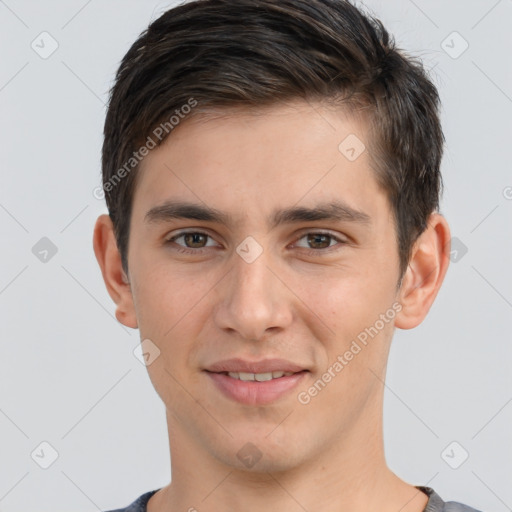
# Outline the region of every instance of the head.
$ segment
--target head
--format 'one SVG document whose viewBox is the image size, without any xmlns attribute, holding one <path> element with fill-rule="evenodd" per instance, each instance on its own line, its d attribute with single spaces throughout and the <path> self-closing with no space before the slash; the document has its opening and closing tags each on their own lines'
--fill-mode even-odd
<svg viewBox="0 0 512 512">
<path fill-rule="evenodd" d="M 105 196 L 125 270 L 128 274 L 128 247 L 132 206 L 141 155 L 133 157 L 134 152 L 163 143 L 180 123 L 206 112 L 229 109 L 259 110 L 296 99 L 329 103 L 346 112 L 355 112 L 365 117 L 369 130 L 368 149 L 375 178 L 387 195 L 395 218 L 401 277 L 405 271 L 415 238 L 426 229 L 428 216 L 439 207 L 441 184 L 440 166 L 444 140 L 438 114 L 439 96 L 420 63 L 396 49 L 392 39 L 379 20 L 366 16 L 350 3 L 342 0 L 284 1 L 243 0 L 237 3 L 219 0 L 191 2 L 166 12 L 147 29 L 132 46 L 121 63 L 111 95 L 105 126 L 102 166 Z"/>
<path fill-rule="evenodd" d="M 116 317 L 158 348 L 159 356 L 148 368 L 151 379 L 167 407 L 171 424 L 219 460 L 241 466 L 235 454 L 248 441 L 259 447 L 273 468 L 303 461 L 317 453 L 340 429 L 348 434 L 364 417 L 376 419 L 387 357 L 394 327 L 412 328 L 423 320 L 441 285 L 448 264 L 443 249 L 449 241 L 448 226 L 438 211 L 441 186 L 440 166 L 443 144 L 437 92 L 420 63 L 400 51 L 380 22 L 343 0 L 198 0 L 167 11 L 144 31 L 121 62 L 111 94 L 104 130 L 103 181 L 109 216 L 99 218 L 95 231 L 95 249 L 109 292 L 117 305 Z M 231 358 L 255 361 L 271 358 L 287 359 L 304 369 L 297 389 L 269 403 L 239 403 L 223 395 L 210 377 L 219 361 Z M 200 398 L 222 417 L 222 427 L 189 397 Z M 292 406 L 295 420 L 268 435 Z M 305 432 L 318 432 L 309 444 L 301 441 Z"/>
</svg>

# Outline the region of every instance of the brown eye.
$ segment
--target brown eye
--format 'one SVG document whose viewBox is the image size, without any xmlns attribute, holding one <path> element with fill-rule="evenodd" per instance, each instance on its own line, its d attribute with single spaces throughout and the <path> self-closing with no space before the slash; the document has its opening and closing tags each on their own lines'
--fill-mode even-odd
<svg viewBox="0 0 512 512">
<path fill-rule="evenodd" d="M 202 233 L 187 233 L 182 235 L 184 240 L 187 247 L 192 248 L 202 248 L 206 242 L 208 236 Z"/>
<path fill-rule="evenodd" d="M 322 234 L 308 234 L 307 237 L 307 241 L 311 248 L 316 249 L 321 249 L 326 248 L 330 246 L 330 242 L 332 238 L 330 235 Z"/>
<path fill-rule="evenodd" d="M 300 237 L 295 244 L 295 246 L 312 255 L 319 255 L 326 254 L 339 249 L 348 242 L 330 233 L 314 232 L 309 232 Z"/>
<path fill-rule="evenodd" d="M 186 232 L 182 232 L 166 240 L 166 244 L 173 245 L 177 245 L 181 248 L 180 251 L 187 251 L 189 248 L 193 253 L 196 249 L 198 253 L 203 249 L 216 245 L 211 236 L 206 233 L 193 231 L 188 231 Z"/>
</svg>

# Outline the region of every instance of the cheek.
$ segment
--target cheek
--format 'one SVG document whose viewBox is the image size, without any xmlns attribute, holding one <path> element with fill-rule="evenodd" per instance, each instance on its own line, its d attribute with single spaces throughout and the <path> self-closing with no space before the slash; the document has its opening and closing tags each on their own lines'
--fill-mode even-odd
<svg viewBox="0 0 512 512">
<path fill-rule="evenodd" d="M 206 274 L 200 278 L 190 276 L 184 271 L 174 268 L 170 268 L 168 264 L 154 264 L 145 266 L 148 270 L 137 274 L 136 283 L 140 284 L 134 287 L 134 296 L 141 339 L 150 339 L 160 350 L 160 361 L 179 380 L 191 370 L 187 361 L 193 361 L 197 345 L 196 340 L 200 339 L 201 331 L 210 319 L 211 299 L 215 280 L 210 281 Z M 158 373 L 158 365 L 154 364 L 147 368 L 157 378 L 169 381 L 169 375 Z"/>
<path fill-rule="evenodd" d="M 205 301 L 200 299 L 207 293 L 207 286 L 195 283 L 179 273 L 153 267 L 150 271 L 138 276 L 143 284 L 135 289 L 136 306 L 141 340 L 149 339 L 158 349 L 158 356 L 147 367 L 148 374 L 155 390 L 163 402 L 179 413 L 193 406 L 187 393 L 183 393 L 183 384 L 187 381 L 187 387 L 193 388 L 197 384 L 190 380 L 196 378 L 193 366 L 187 363 L 194 360 L 194 355 L 197 348 L 195 341 L 199 338 L 198 334 L 207 317 L 204 307 Z"/>
<path fill-rule="evenodd" d="M 330 280 L 328 285 L 310 293 L 311 309 L 318 313 L 330 330 L 327 336 L 320 338 L 325 356 L 319 366 L 319 382 L 315 389 L 302 390 L 314 397 L 312 403 L 319 415 L 332 413 L 332 407 L 335 403 L 338 411 L 344 411 L 345 419 L 340 417 L 340 421 L 350 421 L 380 386 L 380 381 L 375 375 L 381 375 L 386 364 L 393 331 L 393 319 L 396 313 L 392 307 L 393 297 L 388 286 L 378 286 L 371 280 L 346 279 Z M 385 320 L 380 319 L 387 311 L 388 315 Z"/>
<path fill-rule="evenodd" d="M 142 266 L 136 277 L 137 285 L 134 289 L 134 293 L 141 334 L 155 333 L 161 336 L 177 327 L 181 321 L 191 313 L 200 310 L 199 304 L 202 297 L 206 295 L 209 288 L 207 279 L 189 276 L 178 268 L 171 268 L 168 263 L 159 264 L 153 260 Z"/>
<path fill-rule="evenodd" d="M 391 306 L 394 298 L 393 289 L 388 282 L 378 282 L 378 275 L 373 275 L 348 271 L 342 276 L 332 276 L 322 281 L 322 285 L 318 287 L 318 281 L 313 281 L 304 288 L 304 296 L 308 298 L 307 303 L 329 328 L 331 336 L 335 339 L 337 344 L 349 341 L 355 337 L 366 328 L 372 325 L 379 319 L 379 315 L 386 312 Z"/>
</svg>

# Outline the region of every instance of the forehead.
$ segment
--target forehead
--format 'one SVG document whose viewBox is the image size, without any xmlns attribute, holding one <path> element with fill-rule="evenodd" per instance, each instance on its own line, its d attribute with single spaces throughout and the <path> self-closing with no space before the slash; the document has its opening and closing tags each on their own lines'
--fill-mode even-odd
<svg viewBox="0 0 512 512">
<path fill-rule="evenodd" d="M 382 194 L 376 182 L 368 153 L 367 129 L 364 121 L 324 105 L 296 102 L 284 106 L 261 109 L 257 111 L 238 110 L 220 111 L 185 119 L 176 127 L 163 144 L 150 152 L 141 163 L 134 198 L 133 211 L 140 215 L 172 198 L 202 203 L 212 209 L 232 214 L 231 221 L 239 214 L 276 218 L 277 207 L 307 206 L 340 202 L 355 211 L 373 210 L 382 199 Z"/>
</svg>

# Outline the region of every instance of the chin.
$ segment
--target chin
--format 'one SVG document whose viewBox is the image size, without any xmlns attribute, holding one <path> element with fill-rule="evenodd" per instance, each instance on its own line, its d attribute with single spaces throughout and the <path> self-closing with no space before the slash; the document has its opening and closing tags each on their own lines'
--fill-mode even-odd
<svg viewBox="0 0 512 512">
<path fill-rule="evenodd" d="M 218 445 L 214 449 L 213 455 L 224 464 L 240 471 L 256 474 L 260 473 L 264 474 L 278 472 L 285 472 L 295 468 L 303 463 L 306 457 L 305 451 L 306 447 L 304 441 L 297 445 L 288 437 L 288 442 L 284 443 L 282 438 L 277 442 L 271 439 L 267 428 L 264 433 L 248 435 L 246 431 L 243 436 L 236 436 L 229 440 L 229 444 L 224 446 Z M 300 447 L 300 452 L 296 447 Z"/>
<path fill-rule="evenodd" d="M 238 459 L 238 456 L 233 460 L 229 461 L 231 466 L 235 469 L 241 472 L 253 474 L 257 478 L 259 474 L 264 480 L 272 478 L 267 474 L 281 473 L 288 472 L 296 468 L 299 463 L 295 458 L 286 457 L 277 457 L 273 455 L 262 453 L 261 457 L 257 462 L 251 463 L 247 463 Z M 257 481 L 261 481 L 260 477 Z"/>
</svg>

